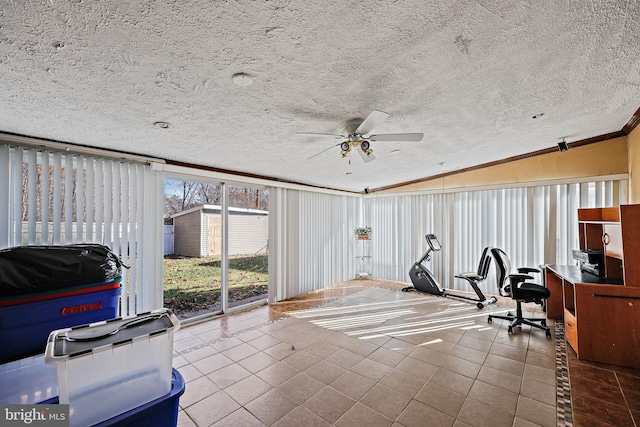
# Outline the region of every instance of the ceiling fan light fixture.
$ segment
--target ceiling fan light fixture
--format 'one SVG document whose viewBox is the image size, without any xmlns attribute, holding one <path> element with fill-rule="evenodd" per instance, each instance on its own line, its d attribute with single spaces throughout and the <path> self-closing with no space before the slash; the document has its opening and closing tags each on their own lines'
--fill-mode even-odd
<svg viewBox="0 0 640 427">
<path fill-rule="evenodd" d="M 366 152 L 370 149 L 370 144 L 369 142 L 365 140 L 364 142 L 363 140 L 360 146 L 363 151 Z"/>
<path fill-rule="evenodd" d="M 350 149 L 350 145 L 349 143 L 345 141 L 340 144 L 340 147 L 343 152 L 348 152 Z"/>
</svg>

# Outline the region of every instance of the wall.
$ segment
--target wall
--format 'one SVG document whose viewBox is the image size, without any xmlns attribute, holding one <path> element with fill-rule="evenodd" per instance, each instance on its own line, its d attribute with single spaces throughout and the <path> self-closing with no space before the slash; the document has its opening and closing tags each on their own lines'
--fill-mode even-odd
<svg viewBox="0 0 640 427">
<path fill-rule="evenodd" d="M 599 176 L 628 173 L 630 165 L 630 156 L 628 148 L 627 136 L 570 149 L 564 152 L 555 152 L 476 170 L 427 181 L 407 185 L 379 192 L 386 193 L 449 189 L 489 185 L 509 184 L 571 178 Z M 636 144 L 635 167 L 640 166 L 640 140 Z M 640 194 L 640 175 L 636 187 Z M 640 139 L 637 128 L 634 132 L 636 139 Z"/>
<path fill-rule="evenodd" d="M 198 257 L 202 255 L 201 250 L 201 211 L 197 210 L 174 218 L 174 253 L 177 255 Z"/>
<path fill-rule="evenodd" d="M 634 204 L 640 203 L 640 126 L 637 126 L 634 131 L 631 132 L 628 137 L 629 153 L 629 172 L 630 176 L 629 181 L 629 203 Z"/>
</svg>

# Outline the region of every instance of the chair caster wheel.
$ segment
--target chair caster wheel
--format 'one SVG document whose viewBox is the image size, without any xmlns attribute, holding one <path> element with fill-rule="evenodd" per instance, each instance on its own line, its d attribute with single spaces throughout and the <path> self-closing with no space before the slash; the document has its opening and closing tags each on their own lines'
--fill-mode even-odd
<svg viewBox="0 0 640 427">
<path fill-rule="evenodd" d="M 551 333 L 548 329 L 546 332 L 546 336 L 547 338 L 551 338 Z"/>
<path fill-rule="evenodd" d="M 509 334 L 513 334 L 513 328 L 510 326 L 509 325 L 508 332 Z"/>
<path fill-rule="evenodd" d="M 489 316 L 487 321 L 488 323 L 492 323 L 492 318 L 493 317 Z"/>
<path fill-rule="evenodd" d="M 546 320 L 542 320 L 541 323 L 542 326 L 546 327 Z"/>
<path fill-rule="evenodd" d="M 477 305 L 478 309 L 482 309 L 484 308 L 484 304 L 480 303 L 477 303 Z"/>
</svg>

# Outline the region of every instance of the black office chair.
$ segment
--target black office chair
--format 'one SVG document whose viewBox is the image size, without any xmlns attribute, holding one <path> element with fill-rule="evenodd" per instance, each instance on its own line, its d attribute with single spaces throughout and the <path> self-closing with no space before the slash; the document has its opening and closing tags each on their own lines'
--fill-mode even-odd
<svg viewBox="0 0 640 427">
<path fill-rule="evenodd" d="M 491 253 L 496 265 L 498 275 L 497 279 L 500 295 L 510 297 L 516 301 L 517 306 L 515 316 L 508 312 L 506 316 L 492 315 L 488 316 L 488 322 L 491 323 L 493 318 L 498 318 L 512 321 L 508 328 L 508 333 L 513 333 L 513 327 L 524 324 L 547 331 L 546 336 L 551 337 L 550 329 L 546 325 L 546 318 L 525 318 L 523 317 L 521 304 L 531 302 L 542 305 L 550 295 L 549 289 L 534 283 L 525 283 L 526 280 L 531 280 L 534 278 L 526 273 L 541 272 L 538 269 L 525 267 L 518 268 L 518 274 L 511 274 L 511 264 L 509 259 L 505 252 L 498 248 L 492 248 Z"/>
<path fill-rule="evenodd" d="M 497 298 L 493 295 L 491 298 L 487 299 L 480 289 L 478 284 L 487 278 L 491 262 L 491 255 L 490 251 L 493 247 L 489 246 L 484 248 L 479 263 L 477 272 L 462 273 L 455 276 L 457 278 L 465 279 L 473 289 L 478 298 L 449 294 L 446 296 L 452 296 L 457 298 L 461 298 L 473 301 L 477 301 L 477 307 L 480 309 L 490 304 L 497 302 Z"/>
</svg>

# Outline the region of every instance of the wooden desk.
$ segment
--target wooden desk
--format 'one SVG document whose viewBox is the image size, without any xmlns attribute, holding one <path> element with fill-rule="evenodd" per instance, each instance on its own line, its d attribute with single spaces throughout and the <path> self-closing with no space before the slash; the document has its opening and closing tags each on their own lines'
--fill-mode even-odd
<svg viewBox="0 0 640 427">
<path fill-rule="evenodd" d="M 551 295 L 547 302 L 547 319 L 564 320 L 567 343 L 575 350 L 579 359 L 587 360 L 627 367 L 640 368 L 640 287 L 624 286 L 619 281 L 602 279 L 588 273 L 581 272 L 578 266 L 547 265 L 545 269 L 545 282 L 550 291 Z"/>
</svg>

